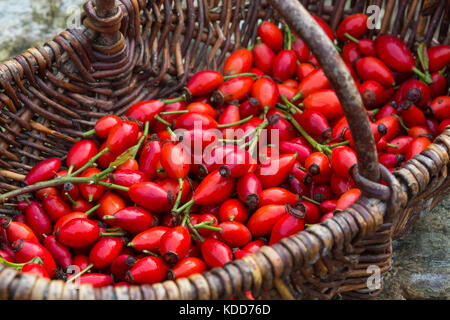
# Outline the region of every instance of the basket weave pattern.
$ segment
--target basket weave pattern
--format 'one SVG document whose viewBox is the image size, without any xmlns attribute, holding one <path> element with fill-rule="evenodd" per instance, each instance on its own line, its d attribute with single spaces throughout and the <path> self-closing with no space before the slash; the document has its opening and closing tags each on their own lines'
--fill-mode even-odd
<svg viewBox="0 0 450 320">
<path fill-rule="evenodd" d="M 84 28 L 67 30 L 41 46 L 34 47 L 0 66 L 0 119 L 4 132 L 0 131 L 0 187 L 4 192 L 21 186 L 24 176 L 36 162 L 49 157 L 64 157 L 72 144 L 82 137 L 82 132 L 91 129 L 97 119 L 111 113 L 121 115 L 134 103 L 156 97 L 169 97 L 178 94 L 192 74 L 201 69 L 220 69 L 228 52 L 255 43 L 256 27 L 261 19 L 279 22 L 284 17 L 289 24 L 289 13 L 283 10 L 283 1 L 245 0 L 167 0 L 157 1 L 135 0 L 98 0 L 86 2 L 82 19 Z M 364 194 L 354 205 L 331 219 L 250 255 L 199 275 L 151 285 L 94 289 L 89 285 L 76 286 L 59 280 L 48 280 L 0 266 L 0 299 L 227 299 L 233 297 L 245 299 L 245 292 L 252 291 L 254 297 L 262 299 L 330 299 L 338 295 L 347 298 L 374 298 L 383 288 L 367 289 L 368 267 L 375 264 L 383 275 L 391 266 L 392 240 L 403 235 L 422 212 L 430 210 L 450 188 L 448 175 L 450 146 L 450 126 L 428 149 L 391 174 L 383 167 L 378 169 L 388 186 L 372 182 L 355 171 L 355 180 Z M 345 0 L 337 0 L 326 6 L 324 1 L 301 1 L 307 10 L 324 18 L 334 30 L 344 17 L 357 12 L 363 12 L 369 4 L 385 5 L 385 14 L 380 29 L 370 33 L 389 33 L 402 37 L 411 48 L 421 41 L 431 45 L 436 29 L 440 28 L 434 41 L 449 44 L 450 3 L 446 0 L 352 1 L 351 9 L 345 9 Z M 0 213 L 13 214 L 12 210 L 0 206 Z"/>
</svg>

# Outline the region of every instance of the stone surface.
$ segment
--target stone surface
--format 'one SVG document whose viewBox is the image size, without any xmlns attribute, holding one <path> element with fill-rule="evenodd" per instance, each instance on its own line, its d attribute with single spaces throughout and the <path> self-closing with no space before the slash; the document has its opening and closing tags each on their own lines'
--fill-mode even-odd
<svg viewBox="0 0 450 320">
<path fill-rule="evenodd" d="M 449 231 L 450 205 L 450 196 L 443 201 L 429 214 L 417 222 L 405 237 L 395 242 L 394 247 L 393 267 L 386 277 L 385 289 L 380 298 L 387 299 L 412 299 L 416 298 L 431 299 L 441 298 L 442 299 L 450 299 L 450 257 L 449 253 L 450 243 Z M 79 24 L 77 17 L 81 11 L 81 6 L 86 0 L 0 0 L 0 7 L 0 51 L 0 61 L 6 60 L 22 52 L 30 47 L 48 40 L 64 29 Z"/>
<path fill-rule="evenodd" d="M 385 288 L 383 294 L 379 297 L 382 299 L 450 299 L 450 197 L 446 197 L 427 215 L 416 222 L 408 233 L 402 238 L 393 242 L 393 267 L 385 278 Z"/>
</svg>

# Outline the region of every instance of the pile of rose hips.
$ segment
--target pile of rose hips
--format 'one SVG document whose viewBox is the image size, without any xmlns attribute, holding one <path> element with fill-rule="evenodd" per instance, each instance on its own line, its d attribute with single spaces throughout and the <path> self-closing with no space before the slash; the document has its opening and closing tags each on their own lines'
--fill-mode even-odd
<svg viewBox="0 0 450 320">
<path fill-rule="evenodd" d="M 98 287 L 109 285 L 149 284 L 202 272 L 242 257 L 331 217 L 355 202 L 360 194 L 348 172 L 357 161 L 352 138 L 339 101 L 317 61 L 302 40 L 291 33 L 287 27 L 283 32 L 272 23 L 265 21 L 258 28 L 258 39 L 253 48 L 236 50 L 226 59 L 222 73 L 208 70 L 196 73 L 188 82 L 183 95 L 173 99 L 144 101 L 131 106 L 122 118 L 112 115 L 101 118 L 85 136 L 96 135 L 90 140 L 81 140 L 71 148 L 65 161 L 68 169 L 60 171 L 61 159 L 52 158 L 38 163 L 24 179 L 27 184 L 35 189 L 36 200 L 27 199 L 15 205 L 21 213 L 13 218 L 3 217 L 0 233 L 2 239 L 1 262 L 24 272 L 32 272 L 44 277 L 65 279 Z M 445 74 L 450 61 L 450 46 L 441 45 L 430 48 L 419 47 L 420 68 L 406 45 L 397 37 L 385 35 L 375 39 L 363 38 L 367 31 L 367 15 L 355 14 L 343 20 L 336 32 L 337 44 L 342 44 L 342 55 L 366 106 L 381 163 L 392 170 L 422 151 L 450 124 L 450 99 Z M 326 23 L 314 17 L 333 42 L 336 37 Z M 1 202 L 22 192 L 16 190 L 0 196 Z M 81 272 L 72 275 L 68 267 Z"/>
</svg>

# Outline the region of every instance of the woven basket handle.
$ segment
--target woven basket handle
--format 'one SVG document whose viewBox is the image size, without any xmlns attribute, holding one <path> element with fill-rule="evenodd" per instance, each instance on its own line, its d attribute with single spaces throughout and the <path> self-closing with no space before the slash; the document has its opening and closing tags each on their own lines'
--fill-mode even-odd
<svg viewBox="0 0 450 320">
<path fill-rule="evenodd" d="M 358 159 L 358 168 L 361 175 L 375 182 L 379 182 L 380 178 L 380 170 L 378 164 L 378 158 L 374 138 L 372 134 L 369 120 L 362 101 L 361 97 L 347 68 L 332 42 L 319 25 L 315 21 L 311 15 L 298 0 L 268 0 L 278 11 L 285 20 L 292 30 L 304 40 L 315 56 L 323 69 L 339 99 L 348 122 L 351 133 L 355 144 L 355 148 Z"/>
</svg>

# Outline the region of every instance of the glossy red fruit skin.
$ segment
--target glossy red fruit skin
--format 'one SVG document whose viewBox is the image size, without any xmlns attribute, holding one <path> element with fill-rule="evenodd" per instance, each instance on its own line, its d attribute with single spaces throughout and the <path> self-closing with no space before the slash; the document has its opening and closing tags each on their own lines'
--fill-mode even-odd
<svg viewBox="0 0 450 320">
<path fill-rule="evenodd" d="M 441 97 L 437 97 L 432 101 L 431 102 L 427 108 L 427 113 L 431 114 L 434 118 L 440 121 L 443 121 L 449 118 L 450 118 L 450 97 L 448 96 L 439 96 Z"/>
<path fill-rule="evenodd" d="M 131 255 L 127 254 L 122 254 L 118 256 L 112 261 L 112 262 L 110 266 L 111 273 L 113 274 L 116 281 L 124 281 L 126 276 L 127 271 L 136 263 L 136 259 Z"/>
<path fill-rule="evenodd" d="M 252 66 L 253 62 L 253 56 L 250 50 L 243 48 L 234 51 L 225 61 L 223 71 L 224 75 L 231 75 L 249 72 Z"/>
<path fill-rule="evenodd" d="M 7 261 L 10 262 L 14 262 L 14 255 L 12 251 L 9 247 L 7 252 L 6 250 L 0 250 L 0 257 L 1 257 Z M 10 249 L 11 251 L 12 252 L 9 252 Z"/>
<path fill-rule="evenodd" d="M 358 189 L 350 189 L 350 190 L 341 195 L 337 201 L 336 208 L 336 210 L 344 210 L 357 201 L 360 195 L 361 195 L 361 191 Z"/>
<path fill-rule="evenodd" d="M 260 181 L 263 188 L 274 187 L 280 185 L 288 176 L 296 160 L 295 154 L 285 154 L 280 156 L 276 158 L 270 158 L 259 165 L 255 171 L 255 175 L 257 176 Z"/>
<path fill-rule="evenodd" d="M 236 190 L 238 194 L 239 199 L 250 207 L 255 207 L 258 205 L 260 196 L 262 191 L 262 187 L 261 183 L 257 177 L 254 173 L 248 173 L 238 179 L 236 186 Z M 245 222 L 238 220 L 236 221 Z"/>
<path fill-rule="evenodd" d="M 160 161 L 162 166 L 169 176 L 171 178 L 176 180 L 179 178 L 185 178 L 189 172 L 189 168 L 190 158 L 188 152 L 184 149 L 184 145 L 180 143 L 176 144 L 170 141 L 163 145 L 161 155 Z"/>
<path fill-rule="evenodd" d="M 44 237 L 43 243 L 44 247 L 48 250 L 54 259 L 57 265 L 61 267 L 65 270 L 68 266 L 72 265 L 72 256 L 69 249 L 65 246 L 59 243 L 53 235 L 49 235 L 49 236 Z"/>
<path fill-rule="evenodd" d="M 128 246 L 130 246 L 136 250 L 140 251 L 147 250 L 155 253 L 159 252 L 159 246 L 161 237 L 171 228 L 164 226 L 158 226 L 149 229 L 140 233 L 134 237 Z"/>
<path fill-rule="evenodd" d="M 335 210 L 336 209 L 337 201 L 338 200 L 326 200 L 321 203 L 319 207 L 322 213 L 326 213 L 331 211 L 331 212 Z"/>
<path fill-rule="evenodd" d="M 104 153 L 97 159 L 97 163 L 100 168 L 107 169 L 111 162 L 113 162 L 119 155 L 119 153 L 114 153 L 110 151 L 108 151 Z M 106 147 L 106 141 L 100 146 L 99 151 L 99 152 L 103 151 Z"/>
<path fill-rule="evenodd" d="M 404 123 L 407 127 L 420 126 L 426 126 L 426 117 L 423 111 L 419 108 L 410 102 L 408 101 L 404 101 L 401 106 L 400 109 L 400 115 Z"/>
<path fill-rule="evenodd" d="M 36 201 L 30 201 L 30 205 L 26 208 L 25 212 L 25 216 L 27 225 L 31 228 L 36 236 L 42 241 L 44 234 L 50 235 L 52 231 L 52 223 L 49 217 L 41 207 Z"/>
<path fill-rule="evenodd" d="M 288 214 L 279 219 L 279 220 L 273 227 L 268 245 L 272 245 L 278 242 L 283 238 L 288 237 L 297 233 L 305 229 L 304 228 L 305 220 L 292 214 Z"/>
<path fill-rule="evenodd" d="M 299 94 L 301 94 L 301 97 L 307 97 L 312 93 L 330 88 L 329 82 L 326 76 L 321 68 L 317 68 L 300 81 L 297 89 Z"/>
<path fill-rule="evenodd" d="M 123 245 L 123 239 L 119 237 L 102 237 L 92 248 L 89 255 L 89 259 L 95 268 L 99 269 L 104 268 L 111 264 L 114 260 L 120 253 L 122 249 Z"/>
<path fill-rule="evenodd" d="M 252 97 L 251 98 L 242 102 L 239 108 L 240 116 L 242 119 L 246 118 L 250 116 L 257 116 L 259 113 L 259 101 Z"/>
<path fill-rule="evenodd" d="M 271 204 L 259 208 L 255 213 L 251 216 L 246 225 L 249 230 L 254 237 L 264 236 L 270 234 L 273 227 L 278 221 L 282 217 L 287 214 L 287 210 L 285 205 L 277 205 Z"/>
<path fill-rule="evenodd" d="M 102 139 L 106 139 L 110 131 L 114 126 L 122 121 L 118 116 L 114 115 L 108 115 L 103 117 L 98 120 L 97 121 L 94 127 L 96 135 L 100 138 Z"/>
<path fill-rule="evenodd" d="M 333 120 L 341 117 L 344 115 L 343 110 L 339 101 L 334 91 L 330 89 L 317 91 L 311 94 L 303 101 L 305 109 L 314 111 L 319 112 L 328 120 Z"/>
<path fill-rule="evenodd" d="M 271 187 L 273 188 L 268 188 L 262 191 L 259 202 L 258 207 L 261 207 L 270 204 L 288 204 L 292 206 L 296 205 L 299 201 L 299 196 L 283 188 L 279 187 Z"/>
<path fill-rule="evenodd" d="M 83 213 L 85 212 L 72 212 L 63 216 L 59 219 L 57 221 L 54 225 L 53 228 L 53 234 L 55 234 L 57 230 L 70 221 L 78 218 L 82 218 L 87 219 L 87 216 Z"/>
<path fill-rule="evenodd" d="M 132 185 L 129 190 L 128 193 L 130 197 L 134 202 L 153 213 L 158 213 L 166 211 L 171 208 L 172 202 L 169 198 L 168 192 L 154 182 L 142 182 Z"/>
<path fill-rule="evenodd" d="M 355 65 L 357 73 L 362 80 L 373 80 L 377 81 L 385 87 L 393 86 L 394 82 L 394 77 L 392 73 L 389 69 L 384 63 L 384 62 L 377 58 L 373 57 L 364 57 L 357 60 Z"/>
<path fill-rule="evenodd" d="M 302 201 L 300 205 L 304 207 L 303 211 L 305 212 L 304 221 L 307 224 L 314 224 L 319 222 L 320 221 L 321 213 L 319 207 L 319 206 L 308 201 Z"/>
<path fill-rule="evenodd" d="M 69 151 L 67 155 L 66 163 L 68 167 L 73 166 L 75 171 L 83 166 L 94 156 L 98 153 L 98 149 L 96 143 L 91 140 L 81 140 L 73 145 Z"/>
<path fill-rule="evenodd" d="M 273 78 L 280 81 L 284 81 L 290 78 L 295 74 L 297 67 L 297 57 L 294 51 L 285 49 L 279 52 L 275 58 L 273 65 L 272 74 Z"/>
<path fill-rule="evenodd" d="M 357 60 L 363 57 L 362 53 L 360 52 L 358 44 L 357 44 L 353 42 L 349 42 L 344 45 L 342 54 L 344 61 L 348 63 L 352 66 L 354 66 Z"/>
<path fill-rule="evenodd" d="M 301 113 L 297 113 L 293 116 L 306 131 L 314 136 L 319 136 L 324 139 L 331 138 L 332 130 L 326 118 L 319 112 L 312 110 L 306 110 Z"/>
<path fill-rule="evenodd" d="M 398 166 L 404 160 L 404 156 L 400 154 L 396 154 L 384 153 L 378 157 L 379 162 L 387 168 L 394 168 Z"/>
<path fill-rule="evenodd" d="M 373 40 L 369 38 L 359 39 L 358 47 L 361 53 L 365 56 L 376 56 L 376 49 L 374 40 Z"/>
<path fill-rule="evenodd" d="M 430 139 L 429 139 L 425 137 L 419 137 L 413 139 L 406 149 L 405 154 L 405 160 L 407 161 L 411 159 L 416 155 L 419 154 L 427 148 L 431 143 Z"/>
<path fill-rule="evenodd" d="M 42 161 L 35 165 L 29 172 L 25 178 L 25 182 L 29 185 L 35 184 L 35 183 L 52 179 L 54 176 L 55 172 L 58 172 L 61 166 L 61 160 L 57 158 L 51 158 Z"/>
<path fill-rule="evenodd" d="M 414 79 L 410 79 L 404 83 L 403 92 L 403 99 L 410 101 L 419 107 L 423 109 L 427 106 L 427 104 L 431 98 L 431 92 L 430 87 L 423 82 L 419 80 Z"/>
<path fill-rule="evenodd" d="M 94 202 L 100 199 L 103 195 L 105 191 L 105 187 L 104 186 L 96 185 L 91 185 L 87 183 L 79 183 L 78 186 L 81 194 L 84 199 L 90 202 Z M 79 176 L 84 177 L 91 177 L 101 172 L 99 169 L 95 168 L 88 168 Z"/>
<path fill-rule="evenodd" d="M 231 196 L 235 189 L 236 180 L 232 178 L 225 178 L 221 176 L 219 170 L 215 170 L 206 176 L 202 181 L 195 191 L 193 197 L 195 204 L 202 205 L 216 205 L 221 203 L 227 199 Z"/>
<path fill-rule="evenodd" d="M 332 191 L 335 195 L 339 196 L 354 187 L 354 182 L 352 178 L 344 178 L 340 176 L 337 174 L 333 173 L 330 178 L 330 184 Z M 332 210 L 328 210 L 325 212 L 327 212 Z"/>
<path fill-rule="evenodd" d="M 226 263 L 233 259 L 232 255 L 232 251 L 227 245 L 220 241 L 213 239 L 208 238 L 202 243 L 201 247 L 201 251 L 203 259 L 208 266 L 212 268 L 217 267 L 222 267 Z"/>
<path fill-rule="evenodd" d="M 103 221 L 103 217 L 107 215 L 112 215 L 121 210 L 126 206 L 124 199 L 115 193 L 108 191 L 99 199 L 98 204 L 100 204 L 100 209 L 99 207 L 96 211 L 96 215 Z M 110 221 L 106 220 L 107 224 L 115 224 Z"/>
<path fill-rule="evenodd" d="M 149 180 L 146 175 L 143 171 L 127 169 L 122 169 L 124 170 L 117 170 L 113 172 L 112 177 L 112 181 L 113 183 L 121 186 L 128 187 L 132 186 L 134 184 L 142 182 Z M 120 195 L 128 197 L 128 193 L 126 191 L 118 190 L 117 191 Z"/>
<path fill-rule="evenodd" d="M 157 165 L 160 160 L 162 148 L 161 142 L 158 140 L 152 140 L 146 144 L 142 150 L 139 157 L 139 165 L 140 169 L 146 176 L 149 181 L 153 180 L 156 176 Z"/>
<path fill-rule="evenodd" d="M 431 78 L 433 81 L 433 83 L 429 85 L 430 91 L 431 91 L 431 95 L 433 98 L 444 95 L 447 89 L 447 82 L 446 77 L 437 72 L 431 74 Z"/>
<path fill-rule="evenodd" d="M 171 265 L 176 264 L 180 260 L 184 258 L 190 248 L 191 242 L 189 231 L 184 227 L 178 226 L 171 229 L 162 235 L 159 246 L 159 250 L 165 262 Z"/>
<path fill-rule="evenodd" d="M 267 75 L 271 75 L 272 73 L 273 64 L 275 59 L 275 55 L 271 48 L 267 45 L 266 44 L 259 41 L 255 45 L 252 51 L 254 59 L 254 66 L 259 69 L 265 74 Z"/>
<path fill-rule="evenodd" d="M 333 43 L 335 38 L 333 32 L 327 23 L 321 18 L 315 15 L 312 15 L 314 19 L 319 25 L 330 39 Z"/>
<path fill-rule="evenodd" d="M 99 288 L 107 286 L 112 284 L 113 283 L 113 279 L 111 275 L 109 275 L 98 273 L 90 273 L 86 274 L 83 274 L 78 280 L 79 285 L 84 284 L 89 284 L 93 286 L 95 288 Z"/>
<path fill-rule="evenodd" d="M 222 229 L 219 233 L 223 239 L 226 244 L 231 247 L 240 247 L 246 244 L 251 241 L 252 236 L 248 228 L 240 222 L 236 221 L 226 221 L 219 224 L 218 227 Z"/>
<path fill-rule="evenodd" d="M 126 279 L 129 282 L 139 284 L 151 284 L 163 281 L 166 278 L 169 268 L 162 258 L 150 256 L 151 257 L 145 257 L 140 260 L 127 272 Z"/>
<path fill-rule="evenodd" d="M 106 141 L 106 147 L 108 147 L 111 152 L 120 154 L 129 148 L 137 143 L 139 130 L 139 126 L 136 122 L 130 121 L 124 121 L 114 126 L 111 130 Z"/>
<path fill-rule="evenodd" d="M 429 70 L 430 72 L 434 72 L 439 71 L 449 64 L 450 64 L 450 45 L 437 45 L 439 46 L 434 46 L 430 48 L 428 48 Z"/>
<path fill-rule="evenodd" d="M 207 266 L 204 261 L 196 257 L 187 257 L 181 260 L 168 271 L 168 280 L 174 280 L 180 278 L 184 278 L 189 276 L 193 274 L 200 274 L 207 270 Z"/>
<path fill-rule="evenodd" d="M 344 19 L 339 25 L 336 31 L 336 38 L 340 41 L 345 41 L 349 39 L 344 35 L 346 33 L 350 34 L 353 38 L 359 39 L 365 35 L 368 31 L 367 22 L 368 18 L 367 15 L 360 13 L 354 14 Z"/>
<path fill-rule="evenodd" d="M 123 229 L 131 233 L 139 233 L 144 231 L 148 229 L 154 225 L 155 221 L 153 215 L 149 212 L 139 207 L 127 207 L 117 211 L 113 216 L 115 217 L 111 221 L 119 226 Z"/>
<path fill-rule="evenodd" d="M 208 95 L 216 89 L 223 81 L 223 75 L 217 71 L 209 70 L 205 70 L 195 73 L 189 80 L 186 86 L 186 88 L 190 94 L 194 97 L 199 97 Z"/>
<path fill-rule="evenodd" d="M 387 147 L 384 151 L 388 153 L 392 153 L 396 154 L 399 153 L 404 154 L 406 150 L 413 138 L 408 136 L 398 136 L 389 142 L 389 143 L 397 146 L 398 148 Z"/>
<path fill-rule="evenodd" d="M 279 92 L 277 84 L 271 79 L 266 77 L 262 77 L 256 81 L 252 87 L 251 91 L 252 97 L 258 100 L 260 110 L 263 110 L 265 106 L 270 109 L 274 108 L 278 100 L 279 96 Z"/>
<path fill-rule="evenodd" d="M 298 60 L 302 63 L 308 61 L 308 60 L 310 56 L 310 52 L 304 41 L 301 38 L 297 37 L 296 38 L 292 43 L 292 49 L 295 53 L 297 57 Z"/>
<path fill-rule="evenodd" d="M 357 163 L 357 159 L 356 154 L 352 149 L 346 146 L 341 146 L 339 147 L 333 148 L 331 156 L 331 165 L 333 172 L 334 172 L 343 178 L 347 178 L 350 176 L 349 171 L 352 167 L 354 165 Z"/>
<path fill-rule="evenodd" d="M 364 105 L 369 109 L 373 108 L 382 104 L 384 97 L 384 91 L 383 87 L 379 82 L 372 80 L 368 80 L 361 84 L 359 89 Z"/>
<path fill-rule="evenodd" d="M 80 271 L 84 270 L 85 268 L 89 266 L 89 259 L 87 256 L 83 255 L 79 254 L 81 255 L 74 255 L 72 261 L 73 265 L 79 267 Z"/>
<path fill-rule="evenodd" d="M 376 38 L 376 52 L 378 57 L 389 67 L 397 71 L 403 72 L 407 72 L 411 71 L 416 64 L 415 60 L 411 52 L 405 43 L 398 38 L 394 36 L 390 35 L 383 35 Z"/>
<path fill-rule="evenodd" d="M 305 161 L 305 167 L 307 171 L 311 176 L 313 180 L 317 183 L 327 183 L 330 177 L 331 172 L 330 167 L 330 162 L 328 158 L 324 153 L 320 152 L 313 152 Z"/>
<path fill-rule="evenodd" d="M 297 153 L 297 155 L 296 159 L 303 165 L 306 159 L 312 152 L 311 148 L 308 146 L 300 143 L 299 144 L 297 139 L 294 139 L 290 141 L 281 141 L 279 145 L 279 150 L 280 154 L 284 155 L 287 154 Z"/>
<path fill-rule="evenodd" d="M 52 195 L 48 195 L 43 201 L 43 207 L 45 211 L 52 221 L 53 222 L 55 223 L 58 219 L 72 211 L 69 205 L 63 200 L 58 196 Z"/>
<path fill-rule="evenodd" d="M 4 242 L 7 243 L 7 242 L 12 243 L 17 240 L 22 239 L 37 243 L 39 242 L 37 237 L 33 231 L 27 224 L 10 220 L 5 221 L 3 220 L 2 230 L 4 230 L 2 237 L 5 236 Z"/>
<path fill-rule="evenodd" d="M 297 132 L 294 126 L 280 114 L 278 110 L 272 109 L 267 115 L 268 120 L 270 125 L 267 127 L 268 133 L 268 143 L 277 144 L 278 142 L 289 141 L 296 138 Z"/>
<path fill-rule="evenodd" d="M 443 121 L 439 124 L 439 134 L 443 132 L 444 132 L 444 131 L 450 124 L 450 119 L 447 119 Z"/>
<path fill-rule="evenodd" d="M 26 263 L 28 264 L 24 265 L 21 271 L 23 273 L 28 273 L 35 274 L 42 278 L 46 278 L 49 279 L 50 277 L 46 269 L 41 265 L 37 263 Z"/>
<path fill-rule="evenodd" d="M 56 233 L 56 237 L 57 241 L 69 247 L 74 248 L 78 248 L 87 247 L 99 239 L 100 230 L 96 223 L 88 219 L 78 218 L 68 222 L 59 229 Z"/>
<path fill-rule="evenodd" d="M 192 112 L 183 114 L 175 120 L 175 129 L 186 129 L 188 130 L 193 129 L 198 129 L 200 128 L 205 129 L 216 129 L 218 124 L 211 116 L 205 113 L 197 113 Z M 199 128 L 195 128 L 198 126 Z"/>
<path fill-rule="evenodd" d="M 27 240 L 20 239 L 11 244 L 11 248 L 15 251 L 14 258 L 15 263 L 23 263 L 28 262 L 35 257 L 39 257 L 43 261 L 43 265 L 45 269 L 51 278 L 55 277 L 56 271 L 56 264 L 52 256 L 48 250 L 40 244 Z"/>
<path fill-rule="evenodd" d="M 129 118 L 142 122 L 149 122 L 150 125 L 154 123 L 154 119 L 155 115 L 163 111 L 164 107 L 164 103 L 160 100 L 150 100 L 146 101 L 142 101 L 135 104 L 130 107 L 125 114 Z"/>
<path fill-rule="evenodd" d="M 296 74 L 299 81 L 301 81 L 312 72 L 316 69 L 312 64 L 308 63 L 302 63 L 297 66 Z"/>
<path fill-rule="evenodd" d="M 269 46 L 276 54 L 282 49 L 283 43 L 283 35 L 279 28 L 271 22 L 267 21 L 263 21 L 258 27 L 257 30 L 258 36 L 261 38 L 262 42 Z"/>
<path fill-rule="evenodd" d="M 217 90 L 218 95 L 221 97 L 219 100 L 223 99 L 223 101 L 229 103 L 243 100 L 250 92 L 254 83 L 254 79 L 249 76 L 240 76 L 238 77 L 232 78 L 222 83 Z"/>
</svg>

